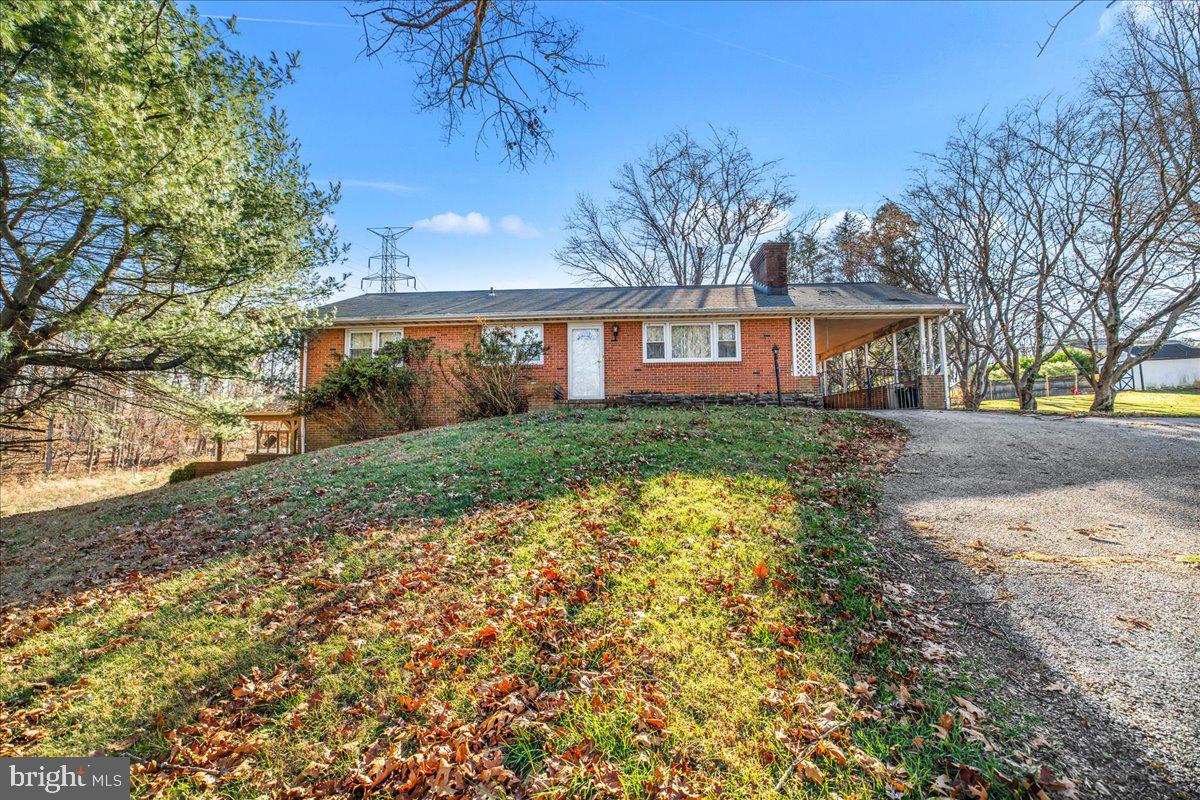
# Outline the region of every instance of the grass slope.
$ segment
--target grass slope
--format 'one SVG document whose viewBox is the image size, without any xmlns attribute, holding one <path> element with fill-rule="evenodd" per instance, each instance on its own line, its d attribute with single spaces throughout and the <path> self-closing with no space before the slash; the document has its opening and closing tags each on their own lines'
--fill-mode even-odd
<svg viewBox="0 0 1200 800">
<path fill-rule="evenodd" d="M 0 755 L 130 753 L 137 759 L 136 796 L 441 797 L 969 797 L 1029 797 L 1069 785 L 1035 773 L 953 673 L 942 630 L 877 574 L 864 534 L 870 528 L 874 473 L 897 447 L 897 431 L 877 419 L 768 409 L 594 411 L 496 420 L 359 444 L 96 506 L 87 515 L 31 514 L 5 524 L 5 551 L 29 570 L 11 585 L 0 628 Z"/>
<path fill-rule="evenodd" d="M 164 485 L 170 473 L 178 465 L 173 464 L 136 471 L 118 470 L 46 478 L 38 475 L 23 475 L 18 478 L 6 476 L 0 484 L 0 517 L 68 507 L 145 491 Z"/>
<path fill-rule="evenodd" d="M 1172 392 L 1144 391 L 1122 391 L 1117 394 L 1114 404 L 1114 415 L 1172 416 L 1200 416 L 1200 391 L 1181 391 Z M 1037 411 L 1041 413 L 1066 414 L 1089 414 L 1094 395 L 1088 394 L 1071 396 L 1037 398 Z M 991 411 L 1014 411 L 1019 409 L 1018 401 L 1013 400 L 989 400 L 981 403 L 981 409 Z"/>
</svg>

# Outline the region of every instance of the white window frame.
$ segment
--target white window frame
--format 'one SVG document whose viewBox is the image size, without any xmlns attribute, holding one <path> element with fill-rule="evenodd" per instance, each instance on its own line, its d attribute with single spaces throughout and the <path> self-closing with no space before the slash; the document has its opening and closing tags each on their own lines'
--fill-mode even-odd
<svg viewBox="0 0 1200 800">
<path fill-rule="evenodd" d="M 718 320 L 681 320 L 674 322 L 662 320 L 647 320 L 642 323 L 642 347 L 643 363 L 653 364 L 672 363 L 707 363 L 718 362 L 727 363 L 740 362 L 742 354 L 740 319 L 720 319 Z M 670 328 L 674 325 L 710 325 L 710 351 L 712 355 L 707 358 L 675 358 L 672 353 Z M 719 325 L 733 325 L 735 332 L 735 346 L 736 352 L 733 357 L 718 357 L 718 329 Z M 664 358 L 647 358 L 647 335 L 646 330 L 648 326 L 662 326 L 663 330 Z"/>
<path fill-rule="evenodd" d="M 360 328 L 347 328 L 344 343 L 344 353 L 347 358 L 351 357 L 351 335 L 355 334 L 370 333 L 372 338 L 371 356 L 374 356 L 380 348 L 380 334 L 396 333 L 399 334 L 400 338 L 404 338 L 404 328 L 385 327 L 385 328 L 368 329 Z"/>
<path fill-rule="evenodd" d="M 485 324 L 481 332 L 485 333 L 491 330 L 505 329 L 514 330 L 518 328 L 536 328 L 539 332 L 542 350 L 536 359 L 525 362 L 525 366 L 539 366 L 544 365 L 545 343 L 545 338 L 544 325 L 540 323 L 511 323 L 503 324 Z"/>
</svg>

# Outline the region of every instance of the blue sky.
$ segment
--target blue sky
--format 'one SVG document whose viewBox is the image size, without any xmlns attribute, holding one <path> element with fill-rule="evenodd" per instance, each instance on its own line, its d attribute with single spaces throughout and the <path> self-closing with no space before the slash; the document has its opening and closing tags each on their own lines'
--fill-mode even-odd
<svg viewBox="0 0 1200 800">
<path fill-rule="evenodd" d="M 920 153 L 938 149 L 960 116 L 999 111 L 1029 97 L 1067 93 L 1086 77 L 1087 62 L 1100 54 L 1113 13 L 1101 2 L 1088 3 L 1070 16 L 1040 59 L 1036 47 L 1071 0 L 1040 3 L 716 3 L 542 2 L 545 13 L 572 20 L 583 29 L 583 47 L 606 65 L 580 80 L 586 105 L 564 106 L 550 119 L 556 156 L 521 173 L 503 166 L 498 151 L 485 145 L 476 152 L 475 129 L 446 145 L 437 116 L 415 112 L 410 68 L 385 56 L 381 62 L 363 57 L 361 37 L 342 2 L 254 2 L 217 0 L 196 3 L 200 13 L 241 17 L 236 46 L 251 53 L 300 50 L 301 71 L 278 98 L 317 180 L 343 182 L 343 198 L 334 216 L 344 240 L 352 245 L 348 262 L 328 271 L 352 273 L 342 295 L 357 294 L 368 256 L 377 248 L 368 226 L 424 224 L 402 239 L 422 290 L 561 286 L 575 283 L 553 260 L 565 212 L 581 191 L 604 197 L 619 166 L 679 125 L 703 133 L 709 125 L 737 128 L 756 157 L 781 159 L 802 206 L 827 212 L 874 208 L 883 197 L 901 193 Z"/>
</svg>

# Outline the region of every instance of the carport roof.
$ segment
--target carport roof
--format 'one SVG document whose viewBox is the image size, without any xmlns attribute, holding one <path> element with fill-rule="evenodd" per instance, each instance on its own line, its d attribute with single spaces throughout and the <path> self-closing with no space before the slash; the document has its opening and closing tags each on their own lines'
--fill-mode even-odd
<svg viewBox="0 0 1200 800">
<path fill-rule="evenodd" d="M 786 294 L 767 294 L 750 285 L 668 286 L 640 287 L 574 287 L 566 288 L 384 293 L 365 294 L 324 306 L 319 309 L 339 322 L 406 321 L 452 321 L 608 317 L 748 315 L 943 314 L 962 309 L 963 305 L 941 298 L 875 282 L 792 284 Z"/>
</svg>

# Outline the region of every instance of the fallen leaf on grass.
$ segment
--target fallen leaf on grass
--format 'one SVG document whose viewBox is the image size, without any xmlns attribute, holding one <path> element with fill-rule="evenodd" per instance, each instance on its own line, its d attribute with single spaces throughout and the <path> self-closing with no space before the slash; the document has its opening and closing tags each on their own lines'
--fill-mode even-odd
<svg viewBox="0 0 1200 800">
<path fill-rule="evenodd" d="M 806 780 L 821 784 L 825 782 L 825 777 L 821 769 L 814 762 L 807 760 L 801 761 L 801 770 Z"/>
</svg>

